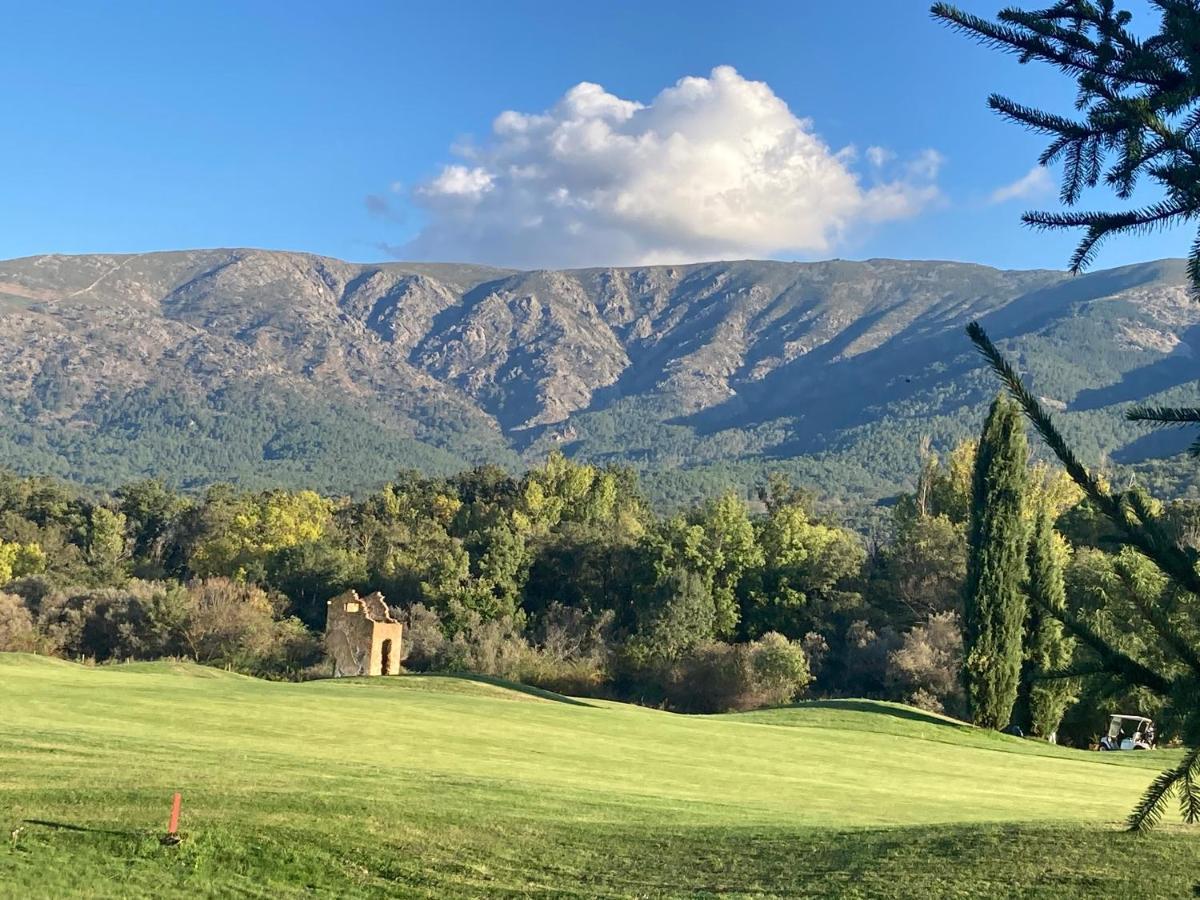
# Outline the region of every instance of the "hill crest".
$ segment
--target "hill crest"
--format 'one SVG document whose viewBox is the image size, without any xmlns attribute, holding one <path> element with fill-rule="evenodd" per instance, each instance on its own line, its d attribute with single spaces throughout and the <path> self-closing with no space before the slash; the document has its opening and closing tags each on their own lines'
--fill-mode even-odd
<svg viewBox="0 0 1200 900">
<path fill-rule="evenodd" d="M 747 483 L 769 462 L 822 481 L 837 469 L 842 493 L 884 496 L 911 477 L 921 436 L 942 447 L 972 430 L 992 387 L 961 335 L 966 322 L 979 318 L 1021 361 L 1038 392 L 1060 408 L 1088 451 L 1129 463 L 1171 448 L 1120 422 L 1115 407 L 1130 400 L 1188 395 L 1200 308 L 1189 300 L 1181 260 L 1163 260 L 1075 277 L 1051 270 L 1005 271 L 970 263 L 892 260 L 789 262 L 752 260 L 639 267 L 520 271 L 451 263 L 350 263 L 302 252 L 218 249 L 123 255 L 40 256 L 0 262 L 0 464 L 109 484 L 140 475 L 160 475 L 185 486 L 220 480 L 294 483 L 306 473 L 316 487 L 351 491 L 382 480 L 403 464 L 441 472 L 486 460 L 515 467 L 556 447 L 599 461 L 628 462 L 692 495 L 711 483 Z"/>
</svg>

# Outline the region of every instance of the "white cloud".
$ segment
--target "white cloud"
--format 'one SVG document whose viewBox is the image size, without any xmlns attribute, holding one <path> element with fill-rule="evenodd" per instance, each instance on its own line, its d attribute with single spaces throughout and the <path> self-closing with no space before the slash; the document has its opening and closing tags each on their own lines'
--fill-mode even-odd
<svg viewBox="0 0 1200 900">
<path fill-rule="evenodd" d="M 447 165 L 435 179 L 418 189 L 418 196 L 443 197 L 461 197 L 476 201 L 493 188 L 493 175 L 481 167 L 468 168 L 461 165 Z"/>
<path fill-rule="evenodd" d="M 851 168 L 853 147 L 835 152 L 814 133 L 811 121 L 796 117 L 767 84 L 746 79 L 726 65 L 703 77 L 684 77 L 645 105 L 615 96 L 587 81 L 570 89 L 551 110 L 538 114 L 502 111 L 485 142 L 453 151 L 465 162 L 449 164 L 410 194 L 428 220 L 414 241 L 393 251 L 407 257 L 465 260 L 534 267 L 656 263 L 793 254 L 827 254 L 856 227 L 914 216 L 940 196 L 935 182 L 942 157 L 933 150 L 893 166 L 894 153 L 876 146 L 866 150 L 872 174 L 867 184 Z"/>
<path fill-rule="evenodd" d="M 878 168 L 883 166 L 895 158 L 895 154 L 886 148 L 878 146 L 869 146 L 866 151 L 866 156 L 871 165 Z"/>
<path fill-rule="evenodd" d="M 1016 199 L 1028 199 L 1049 194 L 1055 189 L 1050 173 L 1045 167 L 1037 165 L 1024 175 L 1012 182 L 995 189 L 989 197 L 989 203 L 997 204 Z"/>
</svg>

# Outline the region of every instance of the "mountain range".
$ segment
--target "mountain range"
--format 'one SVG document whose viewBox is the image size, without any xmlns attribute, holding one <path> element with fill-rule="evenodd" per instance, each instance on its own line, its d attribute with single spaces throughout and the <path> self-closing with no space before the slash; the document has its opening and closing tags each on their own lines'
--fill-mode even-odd
<svg viewBox="0 0 1200 900">
<path fill-rule="evenodd" d="M 410 467 L 441 474 L 488 461 L 516 470 L 555 449 L 589 460 L 630 464 L 641 472 L 652 498 L 669 506 L 730 486 L 745 488 L 776 467 L 835 499 L 875 501 L 912 483 L 923 447 L 941 449 L 976 431 L 996 387 L 962 333 L 969 320 L 980 319 L 1059 417 L 1085 460 L 1129 466 L 1180 450 L 1188 435 L 1148 434 L 1119 415 L 1129 401 L 1192 403 L 1197 393 L 1200 305 L 1189 297 L 1182 261 L 1164 260 L 1077 276 L 1050 270 L 1006 271 L 958 262 L 877 260 L 804 263 L 756 261 L 558 271 L 517 271 L 469 265 L 418 263 L 354 264 L 304 253 L 227 249 L 122 255 L 40 256 L 0 262 L 0 466 L 108 487 L 147 475 L 187 488 L 224 480 L 252 486 L 302 485 L 335 492 L 361 492 Z"/>
</svg>

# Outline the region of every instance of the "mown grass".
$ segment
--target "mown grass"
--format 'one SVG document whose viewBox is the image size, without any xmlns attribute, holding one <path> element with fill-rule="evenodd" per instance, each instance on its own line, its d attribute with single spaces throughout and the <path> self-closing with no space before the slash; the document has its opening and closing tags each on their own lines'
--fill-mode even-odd
<svg viewBox="0 0 1200 900">
<path fill-rule="evenodd" d="M 889 704 L 818 704 L 730 716 L 688 717 L 601 701 L 569 703 L 480 681 L 431 676 L 278 685 L 193 666 L 161 663 L 91 668 L 32 656 L 0 655 L 0 890 L 12 897 L 313 896 L 1047 896 L 1189 896 L 1200 875 L 1200 834 L 1177 825 L 1145 838 L 1122 833 L 1116 824 L 1171 753 L 1104 755 L 1065 750 L 985 732 Z M 183 844 L 167 848 L 158 843 L 174 789 L 184 792 Z"/>
</svg>

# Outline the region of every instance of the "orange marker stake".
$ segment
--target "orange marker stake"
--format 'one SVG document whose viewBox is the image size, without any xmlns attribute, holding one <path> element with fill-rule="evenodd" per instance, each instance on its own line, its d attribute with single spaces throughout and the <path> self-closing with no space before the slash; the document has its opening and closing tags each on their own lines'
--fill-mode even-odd
<svg viewBox="0 0 1200 900">
<path fill-rule="evenodd" d="M 180 843 L 181 839 L 178 834 L 178 828 L 181 806 L 181 792 L 175 792 L 172 801 L 172 806 L 167 833 L 161 840 L 162 843 L 167 845 Z"/>
</svg>

